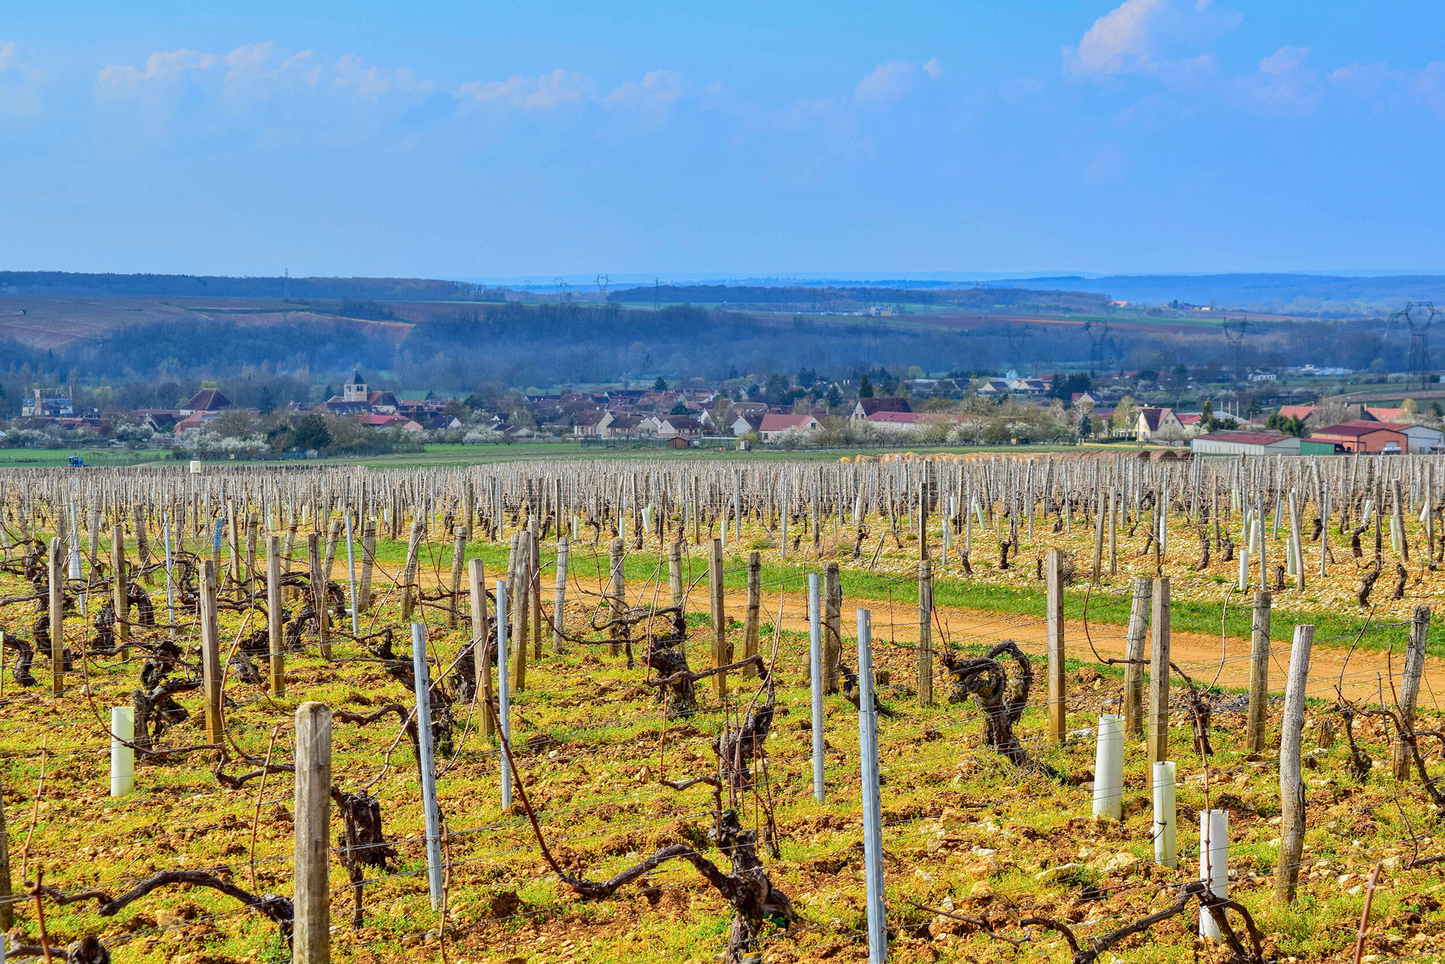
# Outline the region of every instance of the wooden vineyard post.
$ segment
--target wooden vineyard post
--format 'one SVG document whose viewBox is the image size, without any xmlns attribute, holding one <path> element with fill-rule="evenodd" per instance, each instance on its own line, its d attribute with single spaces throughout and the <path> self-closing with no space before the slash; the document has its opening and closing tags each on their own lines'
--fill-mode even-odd
<svg viewBox="0 0 1445 964">
<path fill-rule="evenodd" d="M 410 536 L 404 567 L 402 583 L 402 594 L 400 620 L 404 623 L 410 622 L 415 603 L 414 594 L 416 590 L 417 562 L 420 543 L 425 530 L 425 522 L 419 518 L 414 521 Z"/>
<path fill-rule="evenodd" d="M 297 708 L 295 730 L 295 770 L 294 831 L 295 840 L 293 964 L 330 964 L 330 889 L 329 885 L 330 845 L 332 710 L 323 703 L 307 702 Z"/>
<path fill-rule="evenodd" d="M 206 743 L 219 746 L 223 741 L 221 718 L 221 685 L 220 640 L 218 623 L 217 588 L 217 574 L 214 564 L 208 560 L 203 563 L 200 592 L 200 614 L 201 646 Z"/>
<path fill-rule="evenodd" d="M 312 531 L 308 536 L 308 561 L 310 572 L 311 601 L 317 622 L 321 656 L 328 659 L 332 656 L 329 632 L 329 615 L 327 607 L 327 582 L 323 573 L 321 564 L 319 534 Z"/>
<path fill-rule="evenodd" d="M 553 652 L 560 655 L 564 650 L 565 614 L 566 591 L 570 550 L 570 539 L 564 535 L 559 540 L 557 547 L 555 593 L 552 619 L 553 625 Z"/>
<path fill-rule="evenodd" d="M 3 795 L 3 783 L 0 783 L 0 940 L 6 940 L 5 935 L 13 925 L 12 882 Z"/>
<path fill-rule="evenodd" d="M 1109 553 L 1110 557 L 1109 570 L 1110 577 L 1114 577 L 1117 573 L 1118 556 L 1117 551 L 1117 538 L 1119 518 L 1118 491 L 1111 489 L 1109 496 Z"/>
<path fill-rule="evenodd" d="M 840 671 L 842 650 L 841 637 L 841 621 L 842 595 L 839 566 L 835 561 L 825 565 L 823 605 L 823 658 L 824 694 L 837 694 L 841 684 Z"/>
<path fill-rule="evenodd" d="M 759 645 L 761 598 L 761 557 L 759 552 L 754 551 L 749 554 L 747 576 L 747 603 L 744 642 L 743 659 L 749 658 L 757 654 Z M 756 677 L 756 668 L 750 665 L 743 670 L 744 679 Z"/>
<path fill-rule="evenodd" d="M 509 584 L 509 612 L 511 617 L 512 641 L 512 676 L 511 693 L 522 693 L 525 689 L 528 654 L 528 622 L 530 611 L 528 586 L 530 541 L 524 530 L 516 534 L 518 550 L 516 555 L 514 581 Z"/>
<path fill-rule="evenodd" d="M 492 676 L 491 641 L 485 587 L 485 574 L 483 560 L 473 558 L 468 565 L 471 629 L 476 684 L 475 689 L 475 699 L 483 702 L 482 715 L 483 735 L 490 738 L 496 733 L 496 724 L 491 705 L 486 696 L 493 691 Z"/>
<path fill-rule="evenodd" d="M 1065 650 L 1064 640 L 1063 607 L 1060 551 L 1054 547 L 1047 551 L 1045 562 L 1046 594 L 1046 622 L 1048 669 L 1048 733 L 1053 742 L 1063 742 L 1066 737 Z"/>
<path fill-rule="evenodd" d="M 270 663 L 270 691 L 273 696 L 280 697 L 285 695 L 284 656 L 284 628 L 281 577 L 281 559 L 280 538 L 274 534 L 267 538 L 267 617 Z"/>
<path fill-rule="evenodd" d="M 1279 861 L 1277 866 L 1274 896 L 1277 901 L 1288 904 L 1294 901 L 1298 880 L 1305 829 L 1305 785 L 1301 771 L 1301 744 L 1304 722 L 1305 696 L 1314 629 L 1313 625 L 1296 625 L 1289 665 L 1281 730 L 1280 761 L 1281 815 Z"/>
<path fill-rule="evenodd" d="M 461 585 L 464 567 L 465 545 L 465 528 L 457 525 L 454 529 L 454 547 L 451 580 L 451 603 L 448 609 L 447 622 L 448 629 L 456 629 L 458 624 L 461 592 Z"/>
<path fill-rule="evenodd" d="M 1402 725 L 1408 730 L 1412 730 L 1426 653 L 1426 644 L 1431 612 L 1427 606 L 1416 606 L 1413 613 L 1405 661 L 1403 678 L 1399 693 L 1398 708 Z M 1394 742 L 1393 769 L 1395 780 L 1407 780 L 1409 776 L 1411 757 L 1407 746 L 1402 739 Z"/>
<path fill-rule="evenodd" d="M 626 605 L 625 570 L 625 550 L 621 538 L 614 538 L 609 545 L 609 568 L 608 595 L 612 624 L 609 628 L 609 654 L 616 655 L 621 653 L 621 645 L 618 640 L 622 630 L 617 621 L 624 617 Z"/>
<path fill-rule="evenodd" d="M 713 634 L 713 667 L 722 667 L 730 662 L 727 651 L 726 620 L 724 608 L 723 559 L 721 541 L 715 538 L 711 541 L 709 556 L 709 592 Z M 726 672 L 718 672 L 713 677 L 715 694 L 720 701 L 727 697 Z"/>
<path fill-rule="evenodd" d="M 1148 724 L 1149 763 L 1168 761 L 1169 688 L 1171 670 L 1170 655 L 1170 606 L 1169 577 L 1163 576 L 1154 579 L 1151 617 L 1150 692 Z"/>
<path fill-rule="evenodd" d="M 126 561 L 124 545 L 124 528 L 119 522 L 113 526 L 112 539 L 112 599 L 115 615 L 115 637 L 120 653 L 120 658 L 123 662 L 129 655 L 128 643 L 130 638 L 128 591 L 126 576 Z"/>
<path fill-rule="evenodd" d="M 672 606 L 679 607 L 683 605 L 683 587 L 681 563 L 681 553 L 682 547 L 680 542 L 674 542 L 669 546 L 668 558 L 669 586 Z"/>
<path fill-rule="evenodd" d="M 1095 536 L 1093 551 L 1092 580 L 1094 584 L 1098 583 L 1102 576 L 1102 569 L 1105 523 L 1108 503 L 1105 492 L 1100 488 L 1096 498 Z"/>
<path fill-rule="evenodd" d="M 541 543 L 535 516 L 530 522 L 528 562 L 528 576 L 531 624 L 534 662 L 540 662 L 543 654 L 543 640 L 545 629 L 542 615 L 541 558 Z"/>
<path fill-rule="evenodd" d="M 918 607 L 919 629 L 917 671 L 918 675 L 917 688 L 920 706 L 933 706 L 933 672 L 931 623 L 933 606 L 933 593 L 931 563 L 927 558 L 919 562 L 919 603 Z"/>
<path fill-rule="evenodd" d="M 63 546 L 60 537 L 51 538 L 48 549 L 49 605 L 52 675 L 52 695 L 58 697 L 63 695 L 65 687 L 64 678 L 64 585 L 65 571 Z"/>
<path fill-rule="evenodd" d="M 1126 663 L 1124 671 L 1124 711 L 1126 738 L 1132 740 L 1142 739 L 1145 735 L 1144 712 L 1144 665 L 1152 592 L 1152 581 L 1146 576 L 1138 576 L 1135 580 L 1126 640 Z"/>
<path fill-rule="evenodd" d="M 363 528 L 362 549 L 362 567 L 357 600 L 357 607 L 360 612 L 370 611 L 371 587 L 375 556 L 376 540 L 376 526 L 374 520 L 367 520 Z"/>
<path fill-rule="evenodd" d="M 1271 595 L 1263 590 L 1255 592 L 1251 638 L 1251 663 L 1247 729 L 1247 747 L 1249 752 L 1258 753 L 1264 751 L 1266 723 L 1268 712 L 1268 685 L 1270 650 Z"/>
</svg>

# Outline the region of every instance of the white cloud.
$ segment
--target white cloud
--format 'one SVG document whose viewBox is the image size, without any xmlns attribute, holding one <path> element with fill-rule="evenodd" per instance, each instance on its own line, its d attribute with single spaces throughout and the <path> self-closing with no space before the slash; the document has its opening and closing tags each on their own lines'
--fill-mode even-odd
<svg viewBox="0 0 1445 964">
<path fill-rule="evenodd" d="M 859 102 L 869 106 L 882 107 L 898 102 L 912 90 L 918 69 L 913 63 L 895 60 L 879 65 L 855 86 L 854 95 Z"/>
<path fill-rule="evenodd" d="M 1140 74 L 1154 77 L 1176 86 L 1193 86 L 1214 73 L 1215 62 L 1208 49 L 1215 39 L 1238 24 L 1242 18 L 1238 12 L 1214 6 L 1211 0 L 1128 0 L 1095 21 L 1075 48 L 1063 48 L 1064 72 L 1072 78 L 1104 82 L 1123 74 Z"/>
<path fill-rule="evenodd" d="M 1409 80 L 1410 91 L 1421 103 L 1445 120 L 1445 61 L 1436 61 L 1429 64 Z"/>
<path fill-rule="evenodd" d="M 167 52 L 158 51 L 150 55 L 142 70 L 130 65 L 108 65 L 99 72 L 96 83 L 96 95 L 104 100 L 132 97 L 145 90 L 181 81 L 188 73 L 205 71 L 223 62 L 221 57 L 189 49 L 181 49 Z"/>
<path fill-rule="evenodd" d="M 1436 61 L 1415 72 L 1408 72 L 1383 63 L 1370 64 L 1354 63 L 1339 68 L 1331 73 L 1329 79 L 1337 88 L 1364 101 L 1377 113 L 1390 109 L 1397 109 L 1410 103 L 1423 106 L 1445 120 L 1445 61 Z"/>
<path fill-rule="evenodd" d="M 1268 114 L 1289 113 L 1302 114 L 1308 112 L 1318 105 L 1321 93 L 1316 73 L 1304 66 L 1310 51 L 1308 47 L 1284 46 L 1260 61 L 1258 72 L 1243 79 L 1238 83 L 1247 107 L 1256 112 Z"/>
<path fill-rule="evenodd" d="M 511 106 L 527 110 L 550 110 L 591 100 L 595 89 L 595 81 L 588 75 L 557 68 L 534 79 L 516 75 L 503 82 L 472 82 L 462 85 L 458 91 L 461 97 L 483 104 Z"/>
<path fill-rule="evenodd" d="M 641 109 L 664 109 L 674 105 L 692 93 L 691 83 L 680 73 L 667 70 L 655 70 L 645 74 L 641 82 L 627 81 L 610 91 L 603 102 L 612 107 L 631 107 Z"/>
<path fill-rule="evenodd" d="M 172 96 L 182 85 L 193 83 L 209 86 L 220 92 L 233 107 L 241 107 L 283 91 L 316 92 L 327 79 L 332 92 L 372 100 L 393 91 L 419 95 L 432 91 L 433 83 L 419 79 L 409 68 L 391 69 L 368 63 L 355 54 L 344 55 L 331 65 L 318 64 L 313 50 L 291 53 L 279 50 L 272 41 L 241 45 L 222 55 L 187 49 L 154 52 L 142 68 L 123 64 L 105 66 L 96 77 L 96 96 L 103 101 Z"/>
<path fill-rule="evenodd" d="M 21 49 L 14 41 L 0 41 L 0 116 L 21 117 L 37 114 L 40 109 L 40 90 L 49 75 L 24 57 Z"/>
<path fill-rule="evenodd" d="M 944 69 L 936 57 L 925 62 L 922 66 L 922 70 L 930 79 L 937 80 L 941 79 L 944 73 Z"/>
</svg>

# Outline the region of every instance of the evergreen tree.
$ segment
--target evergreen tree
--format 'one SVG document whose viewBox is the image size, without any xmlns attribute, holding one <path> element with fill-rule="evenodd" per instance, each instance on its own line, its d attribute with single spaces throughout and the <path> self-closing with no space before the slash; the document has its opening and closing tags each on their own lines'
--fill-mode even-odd
<svg viewBox="0 0 1445 964">
<path fill-rule="evenodd" d="M 862 399 L 874 397 L 874 389 L 867 373 L 864 373 L 858 391 L 858 397 Z"/>
</svg>

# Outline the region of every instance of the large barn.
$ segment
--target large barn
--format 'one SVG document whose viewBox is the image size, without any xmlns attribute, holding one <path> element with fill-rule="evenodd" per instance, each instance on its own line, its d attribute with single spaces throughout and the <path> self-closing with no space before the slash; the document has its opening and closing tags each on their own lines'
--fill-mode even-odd
<svg viewBox="0 0 1445 964">
<path fill-rule="evenodd" d="M 1196 455 L 1297 455 L 1300 451 L 1300 439 L 1294 436 L 1268 432 L 1220 431 L 1194 437 L 1190 442 L 1191 450 Z"/>
</svg>

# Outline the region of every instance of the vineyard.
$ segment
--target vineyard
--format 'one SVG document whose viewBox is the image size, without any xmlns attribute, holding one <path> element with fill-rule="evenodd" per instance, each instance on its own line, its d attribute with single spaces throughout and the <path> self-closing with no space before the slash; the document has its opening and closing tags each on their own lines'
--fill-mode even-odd
<svg viewBox="0 0 1445 964">
<path fill-rule="evenodd" d="M 1435 457 L 1155 460 L 1107 455 L 796 462 L 546 461 L 398 472 L 222 467 L 0 470 L 0 923 L 7 960 L 155 962 L 942 961 L 1420 961 L 1445 959 L 1445 707 L 1445 636 L 1431 611 L 1445 590 L 1445 505 Z"/>
</svg>

